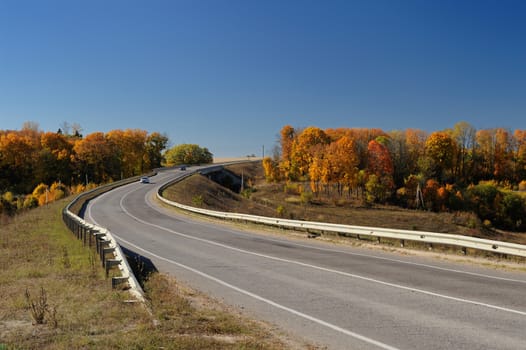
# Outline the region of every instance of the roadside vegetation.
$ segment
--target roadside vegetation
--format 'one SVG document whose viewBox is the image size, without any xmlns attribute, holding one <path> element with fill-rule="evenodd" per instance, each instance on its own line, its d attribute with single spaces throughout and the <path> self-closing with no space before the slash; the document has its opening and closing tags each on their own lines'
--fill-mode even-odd
<svg viewBox="0 0 526 350">
<path fill-rule="evenodd" d="M 414 129 L 386 132 L 380 129 L 361 129 L 345 128 L 324 130 L 314 127 L 299 129 L 288 126 L 283 127 L 280 133 L 280 142 L 273 157 L 263 159 L 266 181 L 284 186 L 289 190 L 299 192 L 306 200 L 323 204 L 336 203 L 359 202 L 361 206 L 386 205 L 444 213 L 473 213 L 486 227 L 521 232 L 526 231 L 526 141 L 526 130 L 510 130 L 501 128 L 477 130 L 467 122 L 459 122 L 453 128 L 429 133 Z"/>
<path fill-rule="evenodd" d="M 62 223 L 61 214 L 62 209 L 70 199 L 64 199 L 11 217 L 3 216 L 0 228 L 0 348 L 5 349 L 242 349 L 280 349 L 289 347 L 265 325 L 248 320 L 227 309 L 221 304 L 202 295 L 179 283 L 173 278 L 157 273 L 147 276 L 144 287 L 149 303 L 147 307 L 131 300 L 128 291 L 113 289 L 95 253 L 75 238 Z"/>
<path fill-rule="evenodd" d="M 164 161 L 163 165 L 170 167 L 170 166 L 181 165 L 208 164 L 213 162 L 213 156 L 211 152 L 205 147 L 201 147 L 195 144 L 181 144 L 173 147 L 166 151 L 164 155 Z"/>
<path fill-rule="evenodd" d="M 207 163 L 212 162 L 213 156 L 208 150 L 197 145 L 176 145 L 165 152 L 169 140 L 166 136 L 157 132 L 149 133 L 141 129 L 112 130 L 108 132 L 96 132 L 83 136 L 81 126 L 65 123 L 55 132 L 45 132 L 39 129 L 38 123 L 25 122 L 21 130 L 0 130 L 0 216 L 12 216 L 25 210 L 45 205 L 57 200 L 92 189 L 100 185 L 149 173 L 154 169 L 166 165 Z"/>
<path fill-rule="evenodd" d="M 185 204 L 212 210 L 229 211 L 257 215 L 300 220 L 316 221 L 361 226 L 370 226 L 388 228 L 458 234 L 517 243 L 526 244 L 526 237 L 525 233 L 500 230 L 486 226 L 473 212 L 435 212 L 427 210 L 407 209 L 394 205 L 374 203 L 366 204 L 359 198 L 342 198 L 336 197 L 330 200 L 314 196 L 309 190 L 309 182 L 291 182 L 285 183 L 267 182 L 261 161 L 227 166 L 226 168 L 240 178 L 244 177 L 244 188 L 238 193 L 229 189 L 227 184 L 219 184 L 202 175 L 196 174 L 167 188 L 163 195 L 167 198 Z"/>
</svg>

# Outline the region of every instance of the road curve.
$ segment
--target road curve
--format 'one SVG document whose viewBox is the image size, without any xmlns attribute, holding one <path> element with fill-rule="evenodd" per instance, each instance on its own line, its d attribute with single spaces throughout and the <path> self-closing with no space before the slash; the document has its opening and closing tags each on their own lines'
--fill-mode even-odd
<svg viewBox="0 0 526 350">
<path fill-rule="evenodd" d="M 526 273 L 504 271 L 464 264 L 352 247 L 337 246 L 315 241 L 304 241 L 237 230 L 226 226 L 196 220 L 162 207 L 155 198 L 156 191 L 164 183 L 184 173 L 178 170 L 166 170 L 151 178 L 152 184 L 135 183 L 115 189 L 91 201 L 86 212 L 87 220 L 109 229 L 123 246 L 151 259 L 160 271 L 175 275 L 179 279 L 212 296 L 244 310 L 247 314 L 273 323 L 291 334 L 328 349 L 526 349 Z"/>
</svg>

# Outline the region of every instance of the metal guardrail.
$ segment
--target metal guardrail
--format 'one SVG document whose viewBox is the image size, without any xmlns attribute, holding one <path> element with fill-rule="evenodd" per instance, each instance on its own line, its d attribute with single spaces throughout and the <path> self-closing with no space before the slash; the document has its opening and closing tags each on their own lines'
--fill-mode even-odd
<svg viewBox="0 0 526 350">
<path fill-rule="evenodd" d="M 63 209 L 63 220 L 71 231 L 76 235 L 78 239 L 83 241 L 84 245 L 95 248 L 100 257 L 102 264 L 106 271 L 106 276 L 109 276 L 109 271 L 116 266 L 119 270 L 121 276 L 111 278 L 113 288 L 126 283 L 131 294 L 139 301 L 145 302 L 144 292 L 134 274 L 120 246 L 111 233 L 107 229 L 89 223 L 70 210 L 73 205 L 91 195 L 95 192 L 106 189 L 108 191 L 116 187 L 137 181 L 135 177 L 103 186 L 98 187 L 93 190 L 89 191 L 78 196 Z"/>
<path fill-rule="evenodd" d="M 292 220 L 243 214 L 223 212 L 203 209 L 185 205 L 168 200 L 162 196 L 162 192 L 169 186 L 187 177 L 186 176 L 170 182 L 162 186 L 157 193 L 157 197 L 163 202 L 169 205 L 177 207 L 181 209 L 200 214 L 223 219 L 237 220 L 300 230 L 313 230 L 323 232 L 330 232 L 347 235 L 361 236 L 375 238 L 384 238 L 400 240 L 402 247 L 406 240 L 428 244 L 436 244 L 461 247 L 465 253 L 467 248 L 496 253 L 522 257 L 526 257 L 526 245 L 483 239 L 460 235 L 428 232 L 424 231 L 415 231 L 346 225 L 307 221 Z"/>
</svg>

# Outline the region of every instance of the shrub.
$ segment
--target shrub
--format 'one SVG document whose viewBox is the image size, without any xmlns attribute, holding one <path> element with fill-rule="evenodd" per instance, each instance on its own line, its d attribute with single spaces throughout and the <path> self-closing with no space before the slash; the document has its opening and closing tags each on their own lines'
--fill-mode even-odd
<svg viewBox="0 0 526 350">
<path fill-rule="evenodd" d="M 85 188 L 84 184 L 79 184 L 77 185 L 76 185 L 71 188 L 71 192 L 75 194 L 79 194 L 85 191 L 86 190 L 86 186 Z"/>
<path fill-rule="evenodd" d="M 297 184 L 292 183 L 288 183 L 284 185 L 284 193 L 289 194 L 299 194 L 300 192 L 299 185 Z"/>
<path fill-rule="evenodd" d="M 31 194 L 25 197 L 23 204 L 23 208 L 26 209 L 31 209 L 37 207 L 38 207 L 38 199 L 34 196 Z"/>
<path fill-rule="evenodd" d="M 301 203 L 305 205 L 311 203 L 311 202 L 313 198 L 313 194 L 310 192 L 301 192 L 300 199 Z"/>
<path fill-rule="evenodd" d="M 245 199 L 250 199 L 251 196 L 254 191 L 250 188 L 247 188 L 245 189 L 240 193 L 242 197 L 247 198 Z"/>
<path fill-rule="evenodd" d="M 50 187 L 50 192 L 54 194 L 55 200 L 61 199 L 62 198 L 69 193 L 68 188 L 63 184 L 59 182 L 54 182 Z M 62 193 L 62 197 L 58 198 L 57 199 L 57 194 L 60 194 L 58 193 Z"/>
<path fill-rule="evenodd" d="M 379 177 L 374 174 L 369 176 L 368 180 L 365 185 L 366 193 L 366 202 L 370 204 L 376 202 L 385 202 L 389 197 L 391 195 L 392 181 L 388 176 Z"/>
<path fill-rule="evenodd" d="M 278 216 L 279 217 L 283 217 L 286 211 L 284 206 L 280 205 L 276 208 L 276 212 Z"/>
<path fill-rule="evenodd" d="M 65 192 L 59 189 L 58 189 L 53 192 L 53 199 L 55 200 L 59 200 L 65 197 Z"/>
<path fill-rule="evenodd" d="M 38 198 L 42 195 L 46 193 L 49 189 L 49 188 L 46 184 L 42 183 L 38 185 L 37 185 L 33 191 L 32 194 L 34 197 Z"/>
<path fill-rule="evenodd" d="M 472 210 L 483 220 L 487 219 L 493 221 L 495 220 L 497 206 L 500 199 L 500 193 L 494 184 L 486 183 L 481 183 L 475 186 L 470 186 L 466 192 L 466 198 L 469 208 Z"/>
<path fill-rule="evenodd" d="M 192 200 L 193 205 L 197 207 L 202 207 L 204 203 L 204 200 L 202 195 L 197 195 L 193 197 Z"/>
<path fill-rule="evenodd" d="M 6 192 L 2 195 L 2 199 L 3 199 L 8 202 L 13 202 L 15 198 L 14 197 L 13 193 L 11 192 Z"/>
<path fill-rule="evenodd" d="M 521 229 L 525 226 L 526 222 L 523 223 L 523 219 L 526 215 L 525 204 L 521 196 L 513 193 L 508 193 L 504 195 L 499 207 L 498 217 L 500 222 L 505 228 L 513 230 Z"/>
</svg>

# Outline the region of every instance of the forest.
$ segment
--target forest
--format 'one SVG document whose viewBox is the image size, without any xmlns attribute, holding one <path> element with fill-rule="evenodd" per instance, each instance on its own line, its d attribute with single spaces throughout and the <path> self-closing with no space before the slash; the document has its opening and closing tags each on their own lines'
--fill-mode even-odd
<svg viewBox="0 0 526 350">
<path fill-rule="evenodd" d="M 20 130 L 0 130 L 0 215 L 12 215 L 20 210 L 44 204 L 72 193 L 78 193 L 96 185 L 142 174 L 162 165 L 163 151 L 167 147 L 168 137 L 157 132 L 150 133 L 139 129 L 113 130 L 106 133 L 96 132 L 83 136 L 77 129 L 73 134 L 60 129 L 56 132 L 42 132 L 36 123 L 27 122 Z"/>
<path fill-rule="evenodd" d="M 526 130 L 511 130 L 499 128 L 477 130 L 467 122 L 459 122 L 450 129 L 432 132 L 414 129 L 386 132 L 380 129 L 344 128 L 322 130 L 316 127 L 296 128 L 286 124 L 279 133 L 279 144 L 273 156 L 264 158 L 263 163 L 267 182 L 303 182 L 302 192 L 318 201 L 337 201 L 342 198 L 355 198 L 362 205 L 390 204 L 407 208 L 447 212 L 463 211 L 474 212 L 485 226 L 516 231 L 526 231 Z"/>
</svg>

